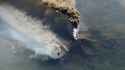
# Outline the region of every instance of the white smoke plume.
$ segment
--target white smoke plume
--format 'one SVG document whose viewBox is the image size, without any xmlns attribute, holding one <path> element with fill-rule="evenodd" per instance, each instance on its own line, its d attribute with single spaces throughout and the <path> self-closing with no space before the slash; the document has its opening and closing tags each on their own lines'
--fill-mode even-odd
<svg viewBox="0 0 125 70">
<path fill-rule="evenodd" d="M 54 59 L 57 59 L 63 57 L 66 52 L 67 50 L 68 52 L 68 49 L 66 45 L 61 42 L 62 40 L 57 37 L 56 34 L 55 34 L 51 31 L 50 31 L 48 26 L 44 26 L 42 25 L 42 21 L 36 19 L 26 15 L 26 13 L 21 11 L 17 9 L 12 6 L 5 4 L 4 5 L 0 5 L 0 18 L 5 21 L 7 25 L 11 27 L 14 31 L 9 31 L 11 32 L 11 36 L 15 39 L 25 43 L 27 44 L 27 45 L 26 49 L 27 48 L 35 52 L 35 55 L 44 55 Z"/>
</svg>

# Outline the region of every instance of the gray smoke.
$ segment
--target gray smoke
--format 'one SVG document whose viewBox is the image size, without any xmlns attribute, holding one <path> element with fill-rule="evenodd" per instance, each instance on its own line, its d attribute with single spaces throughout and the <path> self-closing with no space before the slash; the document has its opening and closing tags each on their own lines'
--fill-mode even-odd
<svg viewBox="0 0 125 70">
<path fill-rule="evenodd" d="M 40 55 L 42 55 L 50 57 L 55 59 L 60 58 L 65 54 L 68 49 L 65 44 L 62 43 L 62 41 L 65 41 L 60 39 L 50 30 L 49 31 L 49 26 L 44 26 L 42 25 L 42 21 L 36 19 L 26 15 L 26 13 L 19 10 L 9 5 L 0 5 L 0 16 L 1 20 L 6 21 L 4 22 L 8 27 L 6 28 L 10 28 L 12 29 L 8 29 L 7 34 L 6 31 L 2 34 L 4 35 L 2 36 L 7 35 L 8 35 L 9 32 L 9 36 L 10 36 L 14 39 L 22 42 L 26 44 L 26 48 L 27 48 L 35 52 L 35 56 Z"/>
</svg>

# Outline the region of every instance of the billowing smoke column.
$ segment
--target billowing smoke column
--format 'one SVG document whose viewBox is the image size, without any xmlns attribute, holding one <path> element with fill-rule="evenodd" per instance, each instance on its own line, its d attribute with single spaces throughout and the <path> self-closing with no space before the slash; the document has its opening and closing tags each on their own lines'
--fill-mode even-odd
<svg viewBox="0 0 125 70">
<path fill-rule="evenodd" d="M 41 21 L 26 15 L 25 12 L 23 12 L 9 5 L 0 5 L 0 18 L 5 21 L 7 25 L 11 27 L 14 31 L 11 31 L 11 34 L 14 39 L 18 40 L 27 44 L 26 48 L 30 49 L 30 50 L 34 51 L 36 56 L 39 55 L 47 56 L 51 58 L 56 59 L 63 57 L 68 50 L 67 46 L 61 42 L 65 40 L 63 40 L 59 39 L 54 33 L 49 30 L 49 26 L 44 26 Z"/>
<path fill-rule="evenodd" d="M 78 10 L 76 8 L 75 4 L 75 0 L 40 0 L 39 4 L 42 6 L 44 6 L 51 9 L 55 10 L 57 12 L 62 14 L 66 16 L 70 23 L 72 24 L 73 28 L 73 35 L 74 39 L 76 39 L 77 41 L 78 37 L 79 26 L 80 18 L 80 14 Z"/>
</svg>

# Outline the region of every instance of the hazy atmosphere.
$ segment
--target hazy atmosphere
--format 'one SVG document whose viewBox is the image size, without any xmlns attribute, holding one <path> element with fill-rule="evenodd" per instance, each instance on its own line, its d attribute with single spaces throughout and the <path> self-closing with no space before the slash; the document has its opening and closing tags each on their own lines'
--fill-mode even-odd
<svg viewBox="0 0 125 70">
<path fill-rule="evenodd" d="M 37 1 L 33 0 L 0 0 L 0 70 L 125 70 L 125 30 L 124 32 L 125 26 L 125 0 L 76 0 L 76 8 L 80 13 L 80 27 L 79 31 L 83 32 L 82 35 L 84 36 L 85 40 L 74 40 L 72 36 L 72 27 L 70 23 L 69 25 L 67 18 L 65 18 L 65 15 L 59 14 L 45 7 L 40 6 Z M 43 56 L 35 56 L 35 59 L 33 53 L 34 50 L 36 54 Z M 89 32 L 89 37 L 88 35 Z"/>
</svg>

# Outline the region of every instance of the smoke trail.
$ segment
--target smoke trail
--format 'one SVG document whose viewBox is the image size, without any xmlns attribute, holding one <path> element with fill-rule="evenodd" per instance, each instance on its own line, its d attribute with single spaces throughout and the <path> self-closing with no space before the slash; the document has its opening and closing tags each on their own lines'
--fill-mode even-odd
<svg viewBox="0 0 125 70">
<path fill-rule="evenodd" d="M 32 18 L 29 16 L 27 16 L 25 12 L 21 12 L 21 11 L 9 5 L 1 5 L 0 8 L 0 18 L 2 18 L 13 30 L 10 31 L 13 38 L 20 41 L 25 43 L 27 44 L 27 48 L 35 52 L 35 55 L 43 55 L 48 56 L 55 59 L 60 58 L 63 56 L 64 56 L 65 52 L 69 50 L 68 49 L 65 44 L 62 43 L 63 40 L 59 39 L 54 33 L 50 31 L 48 26 L 43 26 L 41 21 L 34 18 Z"/>
</svg>

